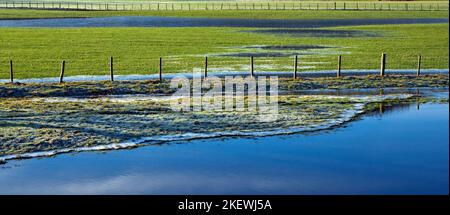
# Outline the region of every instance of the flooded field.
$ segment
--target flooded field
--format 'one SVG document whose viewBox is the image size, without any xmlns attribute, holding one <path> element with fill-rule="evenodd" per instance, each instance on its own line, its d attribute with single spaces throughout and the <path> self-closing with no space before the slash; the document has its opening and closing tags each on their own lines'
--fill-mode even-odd
<svg viewBox="0 0 450 215">
<path fill-rule="evenodd" d="M 169 142 L 164 144 L 152 145 L 130 150 L 109 151 L 104 153 L 90 152 L 60 155 L 52 158 L 12 161 L 0 166 L 0 192 L 4 194 L 148 194 L 392 194 L 448 194 L 448 152 L 449 104 L 421 104 L 419 108 L 414 104 L 387 109 L 383 112 L 375 111 L 341 127 L 330 130 L 266 137 L 245 138 L 239 137 Z M 440 95 L 448 97 L 448 92 Z"/>
<path fill-rule="evenodd" d="M 74 11 L 10 10 L 1 9 L 0 30 L 0 194 L 352 194 L 430 194 L 449 195 L 449 134 L 448 14 L 442 12 L 351 11 L 288 11 L 282 12 L 222 11 L 206 12 L 154 11 Z"/>
<path fill-rule="evenodd" d="M 244 94 L 234 96 L 220 95 L 204 98 L 175 97 L 171 96 L 176 90 L 167 81 L 159 82 L 158 80 L 127 82 L 84 82 L 61 85 L 40 83 L 28 84 L 0 84 L 0 125 L 3 131 L 0 135 L 0 160 L 5 161 L 15 159 L 49 156 L 61 153 L 83 151 L 116 149 L 159 144 L 173 141 L 230 136 L 267 136 L 316 131 L 336 127 L 348 122 L 363 114 L 373 110 L 400 104 L 433 102 L 437 103 L 448 102 L 448 98 L 436 98 L 422 93 L 435 89 L 448 89 L 448 74 L 415 76 L 392 76 L 382 77 L 376 76 L 331 78 L 291 79 L 281 79 L 276 95 L 264 95 L 263 101 L 258 97 L 258 106 L 250 106 L 256 102 L 256 97 Z M 187 98 L 193 105 L 200 104 L 201 108 L 194 108 L 190 111 L 173 109 L 173 104 L 184 104 Z M 277 114 L 273 120 L 261 120 L 261 116 L 266 115 L 271 116 L 274 110 Z M 265 105 L 268 101 L 276 103 L 276 110 L 268 109 Z M 211 105 L 213 101 L 220 101 L 220 110 Z M 231 105 L 231 110 L 221 109 L 229 101 Z M 328 92 L 332 89 L 336 90 L 334 95 Z M 242 107 L 238 106 L 238 101 L 242 101 Z M 355 89 L 362 91 L 351 91 Z"/>
<path fill-rule="evenodd" d="M 145 16 L 124 16 L 122 17 L 109 17 L 87 18 L 59 18 L 37 19 L 24 19 L 0 20 L 0 27 L 245 27 L 268 28 L 307 28 L 330 27 L 342 26 L 363 25 L 407 24 L 425 24 L 448 23 L 448 19 L 444 18 L 427 18 L 407 19 L 403 18 L 383 19 L 341 19 L 303 20 L 277 20 L 239 19 L 217 18 L 189 18 L 167 17 Z"/>
</svg>

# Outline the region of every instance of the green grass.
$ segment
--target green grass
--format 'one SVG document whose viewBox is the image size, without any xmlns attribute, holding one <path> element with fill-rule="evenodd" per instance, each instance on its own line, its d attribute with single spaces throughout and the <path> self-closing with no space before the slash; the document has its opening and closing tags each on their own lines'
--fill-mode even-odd
<svg viewBox="0 0 450 215">
<path fill-rule="evenodd" d="M 388 18 L 448 18 L 448 11 L 362 11 L 328 11 L 322 10 L 318 11 L 310 10 L 294 11 L 296 10 L 283 10 L 273 11 L 265 10 L 257 11 L 237 10 L 213 11 L 209 10 L 193 11 L 68 11 L 46 10 L 31 10 L 9 9 L 0 9 L 0 19 L 42 18 L 79 17 L 94 17 L 117 16 L 161 16 L 184 17 L 199 17 L 238 18 L 267 19 L 351 19 Z"/>
<path fill-rule="evenodd" d="M 252 29 L 246 28 L 63 28 L 59 29 L 41 28 L 1 28 L 0 41 L 0 78 L 9 78 L 9 60 L 13 59 L 16 78 L 46 77 L 59 75 L 60 60 L 66 60 L 66 75 L 93 75 L 108 74 L 109 62 L 109 56 L 115 56 L 115 74 L 135 74 L 156 73 L 158 69 L 158 57 L 163 56 L 165 72 L 190 72 L 195 68 L 202 69 L 205 55 L 224 53 L 238 51 L 240 46 L 259 45 L 319 45 L 335 47 L 332 51 L 300 59 L 300 64 L 319 62 L 310 70 L 327 69 L 335 69 L 337 53 L 343 55 L 343 69 L 375 69 L 379 67 L 380 53 L 387 52 L 387 68 L 415 68 L 417 54 L 423 54 L 423 68 L 448 68 L 449 59 L 448 24 L 434 24 L 430 25 L 407 25 L 361 26 L 330 28 L 331 29 L 361 30 L 380 33 L 379 37 L 330 38 L 322 37 L 295 37 L 243 32 Z M 230 68 L 238 70 L 249 64 L 249 58 L 209 57 L 209 68 Z M 274 65 L 273 70 L 292 70 L 292 57 L 268 58 L 255 58 L 255 67 L 256 71 L 264 69 L 261 65 Z"/>
</svg>

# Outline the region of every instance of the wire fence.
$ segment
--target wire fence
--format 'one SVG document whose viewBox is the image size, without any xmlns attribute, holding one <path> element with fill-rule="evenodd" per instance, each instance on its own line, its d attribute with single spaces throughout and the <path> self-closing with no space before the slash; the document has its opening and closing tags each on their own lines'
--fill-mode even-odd
<svg viewBox="0 0 450 215">
<path fill-rule="evenodd" d="M 253 72 L 256 74 L 259 72 L 291 72 L 298 71 L 299 73 L 307 71 L 336 71 L 338 67 L 342 70 L 379 70 L 383 61 L 380 59 L 380 55 L 362 59 L 357 56 L 346 55 L 342 55 L 340 64 L 338 60 L 338 55 L 332 55 L 319 57 L 304 57 L 299 55 L 297 60 L 295 60 L 296 56 L 276 57 L 227 57 L 215 56 L 201 57 L 190 58 L 178 57 L 166 57 L 151 59 L 147 59 L 136 57 L 131 58 L 123 56 L 114 56 L 114 75 L 138 74 L 179 73 L 187 73 L 198 72 L 202 73 L 206 70 L 209 72 Z M 13 71 L 14 77 L 19 79 L 39 76 L 40 77 L 58 77 L 60 74 L 61 64 L 64 59 L 65 62 L 65 76 L 84 75 L 107 75 L 111 69 L 111 62 L 109 56 L 85 59 L 70 58 L 54 59 L 41 59 L 37 58 L 29 59 L 24 59 L 17 56 L 10 58 L 3 57 L 0 61 L 0 79 L 8 79 Z M 415 55 L 405 56 L 391 55 L 387 52 L 384 68 L 387 70 L 415 70 L 419 67 L 422 69 L 448 69 L 449 57 L 423 56 Z"/>
<path fill-rule="evenodd" d="M 157 11 L 161 10 L 163 11 L 176 10 L 180 11 L 199 10 L 351 10 L 404 11 L 449 11 L 449 2 L 300 2 L 289 2 L 285 3 L 281 2 L 252 3 L 238 2 L 234 3 L 228 2 L 219 3 L 203 2 L 188 3 L 184 2 L 176 3 L 177 2 L 167 3 L 112 3 L 66 2 L 41 2 L 14 1 L 10 2 L 0 2 L 0 8 L 33 9 L 58 10 L 71 10 L 94 11 L 140 11 L 138 10 Z"/>
</svg>

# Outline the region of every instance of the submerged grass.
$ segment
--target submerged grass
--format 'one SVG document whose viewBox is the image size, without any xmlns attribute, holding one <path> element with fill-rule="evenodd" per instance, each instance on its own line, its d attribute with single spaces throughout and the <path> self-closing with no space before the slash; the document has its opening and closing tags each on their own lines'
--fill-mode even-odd
<svg viewBox="0 0 450 215">
<path fill-rule="evenodd" d="M 84 102 L 73 102 L 61 100 L 48 101 L 40 99 L 3 99 L 0 103 L 0 126 L 3 130 L 0 134 L 0 157 L 11 155 L 58 150 L 74 149 L 82 147 L 90 147 L 131 142 L 137 144 L 142 142 L 157 143 L 189 134 L 194 138 L 214 134 L 221 136 L 248 134 L 263 135 L 277 134 L 277 131 L 286 132 L 311 131 L 337 125 L 346 121 L 360 110 L 360 106 L 372 100 L 364 98 L 330 97 L 325 96 L 279 96 L 278 115 L 275 121 L 263 122 L 258 120 L 260 115 L 254 111 L 217 111 L 213 112 L 205 111 L 184 112 L 172 111 L 166 101 L 132 101 L 124 103 L 104 102 L 89 99 Z"/>
<path fill-rule="evenodd" d="M 376 110 L 381 103 L 386 109 L 395 104 L 408 104 L 412 102 L 448 102 L 448 98 L 439 100 L 433 100 L 402 94 L 391 95 L 341 96 L 307 95 L 283 94 L 278 96 L 278 114 L 274 121 L 261 121 L 261 112 L 266 113 L 260 106 L 255 110 L 244 107 L 243 111 L 216 110 L 176 111 L 169 106 L 173 99 L 166 97 L 174 91 L 169 86 L 168 81 L 136 81 L 134 82 L 100 82 L 96 83 L 88 82 L 57 84 L 42 83 L 12 84 L 0 83 L 0 162 L 5 159 L 52 155 L 56 153 L 84 150 L 100 150 L 133 147 L 143 144 L 159 144 L 166 141 L 181 139 L 244 135 L 253 135 L 260 136 L 325 129 L 340 125 L 363 112 Z M 448 75 L 425 75 L 420 77 L 388 76 L 383 78 L 370 76 L 366 77 L 319 78 L 294 80 L 280 77 L 279 85 L 283 93 L 297 90 L 328 89 L 394 87 L 433 87 L 448 88 Z M 243 98 L 246 102 L 249 98 Z"/>
</svg>

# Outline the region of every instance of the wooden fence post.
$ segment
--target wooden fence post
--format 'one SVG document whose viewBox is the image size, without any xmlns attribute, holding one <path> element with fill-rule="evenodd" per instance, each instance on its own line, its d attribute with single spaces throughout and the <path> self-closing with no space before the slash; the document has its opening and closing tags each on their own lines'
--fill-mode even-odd
<svg viewBox="0 0 450 215">
<path fill-rule="evenodd" d="M 208 58 L 206 55 L 205 60 L 205 64 L 204 75 L 205 79 L 207 77 L 208 69 Z"/>
<path fill-rule="evenodd" d="M 384 53 L 382 53 L 381 58 L 381 63 L 380 76 L 384 76 L 385 74 L 385 68 L 386 58 L 386 54 Z"/>
<path fill-rule="evenodd" d="M 162 81 L 162 57 L 160 57 L 159 60 L 159 80 Z"/>
<path fill-rule="evenodd" d="M 13 62 L 14 61 L 10 60 L 10 82 L 13 83 L 14 82 L 13 67 Z"/>
<path fill-rule="evenodd" d="M 299 56 L 295 55 L 294 70 L 294 79 L 297 79 L 297 75 L 298 63 L 298 57 Z"/>
<path fill-rule="evenodd" d="M 420 76 L 421 64 L 421 55 L 418 55 L 417 68 L 417 76 Z"/>
<path fill-rule="evenodd" d="M 254 58 L 255 57 L 251 56 L 251 77 L 254 77 Z"/>
<path fill-rule="evenodd" d="M 110 57 L 110 72 L 111 82 L 115 81 L 114 80 L 113 65 L 113 57 Z"/>
<path fill-rule="evenodd" d="M 338 66 L 337 73 L 337 77 L 340 77 L 341 75 L 341 55 L 339 55 L 338 58 Z"/>
<path fill-rule="evenodd" d="M 63 80 L 65 68 L 65 60 L 62 61 L 61 70 L 59 83 L 61 83 L 59 84 L 63 83 Z"/>
</svg>

